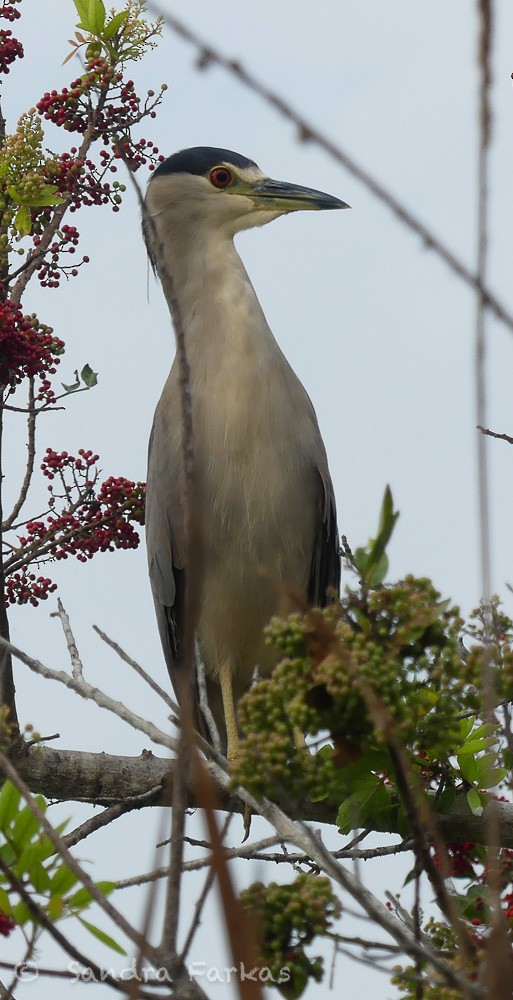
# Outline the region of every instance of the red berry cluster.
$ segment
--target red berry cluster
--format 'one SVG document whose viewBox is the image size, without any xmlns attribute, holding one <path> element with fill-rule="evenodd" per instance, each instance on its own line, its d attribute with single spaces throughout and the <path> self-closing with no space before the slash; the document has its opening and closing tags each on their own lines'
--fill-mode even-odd
<svg viewBox="0 0 513 1000">
<path fill-rule="evenodd" d="M 463 842 L 445 845 L 446 855 L 449 862 L 450 873 L 453 878 L 476 878 L 476 873 L 473 865 L 481 863 L 476 855 L 476 844 L 473 842 Z M 438 868 L 440 866 L 439 858 L 435 855 L 434 861 Z"/>
<path fill-rule="evenodd" d="M 67 470 L 71 470 L 73 485 L 74 487 L 89 490 L 94 486 L 99 474 L 94 470 L 91 480 L 87 474 L 97 463 L 99 456 L 90 450 L 79 449 L 77 458 L 65 451 L 59 453 L 48 447 L 41 465 L 43 475 L 51 481 L 59 474 L 64 487 L 64 493 L 60 496 L 68 496 L 73 488 L 65 485 L 64 474 Z M 53 494 L 53 486 L 48 488 Z M 55 501 L 54 497 L 51 501 L 51 506 Z"/>
<path fill-rule="evenodd" d="M 54 395 L 47 376 L 55 374 L 59 359 L 56 355 L 62 353 L 64 346 L 63 342 L 52 335 L 52 330 L 39 322 L 35 316 L 24 316 L 19 306 L 8 299 L 0 302 L 0 386 L 7 387 L 11 394 L 24 378 L 37 376 L 41 379 L 36 398 L 41 401 L 52 402 Z"/>
<path fill-rule="evenodd" d="M 3 18 L 9 22 L 13 22 L 21 17 L 21 13 L 7 0 L 3 0 L 3 4 L 0 10 L 0 18 Z"/>
<path fill-rule="evenodd" d="M 11 30 L 0 29 L 0 73 L 7 74 L 10 72 L 9 66 L 18 58 L 23 58 L 24 54 L 24 50 L 20 41 L 12 36 Z M 0 16 L 4 13 L 0 10 Z"/>
<path fill-rule="evenodd" d="M 72 132 L 84 133 L 91 123 L 99 132 L 103 123 L 102 112 L 96 112 L 91 99 L 92 94 L 101 94 L 106 95 L 113 83 L 119 82 L 123 74 L 116 72 L 105 59 L 95 59 L 88 62 L 86 75 L 73 80 L 69 87 L 64 87 L 61 92 L 54 90 L 45 93 L 36 106 L 39 114 L 56 125 Z"/>
<path fill-rule="evenodd" d="M 1 935 L 7 938 L 15 927 L 15 923 L 14 919 L 6 914 L 0 909 L 0 935 Z"/>
<path fill-rule="evenodd" d="M 73 196 L 70 210 L 75 211 L 82 205 L 109 204 L 117 211 L 125 185 L 105 180 L 107 171 L 116 172 L 115 159 L 125 158 L 133 171 L 147 163 L 151 170 L 164 159 L 153 142 L 143 138 L 136 142 L 131 136 L 131 129 L 146 117 L 155 118 L 155 108 L 161 100 L 162 92 L 156 96 L 153 91 L 149 91 L 143 103 L 136 93 L 132 80 L 124 82 L 122 73 L 111 66 L 107 60 L 98 58 L 88 61 L 86 74 L 72 82 L 69 88 L 45 93 L 37 105 L 37 110 L 41 116 L 68 131 L 83 134 L 91 125 L 96 139 L 101 138 L 106 148 L 100 155 L 101 163 L 97 165 L 89 159 L 78 159 L 76 147 L 61 155 L 56 176 L 54 167 L 50 180 L 65 197 Z"/>
<path fill-rule="evenodd" d="M 50 480 L 50 506 L 55 509 L 57 501 L 64 501 L 62 509 L 41 519 L 27 522 L 24 535 L 19 537 L 19 548 L 5 566 L 8 574 L 7 603 L 37 603 L 55 589 L 55 585 L 47 578 L 27 573 L 28 562 L 42 563 L 74 556 L 81 562 L 85 562 L 98 552 L 137 548 L 140 540 L 134 524 L 144 525 L 144 505 L 145 485 L 127 480 L 123 477 L 110 477 L 97 488 L 98 472 L 95 465 L 99 457 L 90 450 L 80 449 L 77 458 L 65 451 L 59 453 L 47 447 L 41 467 L 45 477 Z M 55 491 L 53 483 L 56 478 L 60 483 L 59 492 Z"/>
<path fill-rule="evenodd" d="M 56 238 L 47 251 L 49 258 L 44 258 L 37 267 L 38 278 L 42 287 L 55 288 L 59 287 L 61 275 L 67 277 L 76 276 L 81 265 L 89 262 L 89 256 L 83 256 L 81 261 L 70 265 L 61 263 L 61 254 L 74 255 L 79 241 L 79 234 L 77 228 L 66 224 L 61 226 Z M 40 235 L 34 235 L 33 242 L 36 252 L 41 243 Z"/>
<path fill-rule="evenodd" d="M 472 880 L 474 884 L 473 890 L 460 898 L 464 917 L 471 923 L 474 928 L 483 928 L 472 935 L 477 945 L 481 942 L 482 936 L 486 931 L 489 918 L 489 912 L 486 902 L 486 887 L 490 873 L 488 867 L 484 867 L 478 874 L 473 866 L 482 864 L 482 848 L 475 844 L 467 842 L 465 843 L 448 845 L 447 849 L 452 865 L 452 877 L 464 877 Z M 503 913 L 513 927 L 513 851 L 508 849 L 502 849 L 500 853 L 499 885 L 502 896 Z M 479 884 L 483 886 L 483 894 L 474 893 Z"/>
<path fill-rule="evenodd" d="M 25 570 L 20 571 L 22 572 L 14 573 L 6 579 L 5 590 L 5 600 L 7 605 L 11 605 L 16 604 L 21 605 L 29 603 L 36 607 L 41 600 L 46 600 L 50 593 L 56 590 L 56 585 L 48 578 L 40 576 L 36 578 L 35 574 L 29 573 Z"/>
</svg>

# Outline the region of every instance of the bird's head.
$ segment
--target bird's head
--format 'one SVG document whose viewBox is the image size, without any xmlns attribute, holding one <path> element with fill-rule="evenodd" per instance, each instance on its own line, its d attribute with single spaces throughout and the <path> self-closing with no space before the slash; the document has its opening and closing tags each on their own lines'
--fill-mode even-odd
<svg viewBox="0 0 513 1000">
<path fill-rule="evenodd" d="M 196 147 L 176 153 L 160 164 L 153 174 L 149 184 L 146 201 L 147 211 L 155 221 L 160 217 L 165 217 L 166 227 L 174 229 L 177 234 L 193 230 L 198 235 L 212 229 L 231 238 L 239 231 L 264 224 L 284 214 L 294 211 L 345 208 L 350 207 L 339 199 L 319 191 L 298 185 L 274 180 L 265 175 L 253 161 L 231 150 L 209 147 Z M 151 258 L 149 224 L 147 219 L 143 226 Z"/>
</svg>

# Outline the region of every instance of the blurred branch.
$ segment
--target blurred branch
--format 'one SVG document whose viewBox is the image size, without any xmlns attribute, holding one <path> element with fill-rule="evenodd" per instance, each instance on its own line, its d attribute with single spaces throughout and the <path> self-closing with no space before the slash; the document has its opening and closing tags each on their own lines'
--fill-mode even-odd
<svg viewBox="0 0 513 1000">
<path fill-rule="evenodd" d="M 431 250 L 463 281 L 475 291 L 479 292 L 486 307 L 513 333 L 513 315 L 499 299 L 482 283 L 478 274 L 472 271 L 415 215 L 383 185 L 347 153 L 302 116 L 290 103 L 251 74 L 240 61 L 227 57 L 203 39 L 197 33 L 156 3 L 150 2 L 147 6 L 163 18 L 168 28 L 185 41 L 193 45 L 198 51 L 197 68 L 203 71 L 212 65 L 218 65 L 232 75 L 244 86 L 253 92 L 296 127 L 301 141 L 309 141 L 318 146 L 354 177 L 383 204 L 391 211 L 398 221 L 420 237 L 427 249 Z"/>
</svg>

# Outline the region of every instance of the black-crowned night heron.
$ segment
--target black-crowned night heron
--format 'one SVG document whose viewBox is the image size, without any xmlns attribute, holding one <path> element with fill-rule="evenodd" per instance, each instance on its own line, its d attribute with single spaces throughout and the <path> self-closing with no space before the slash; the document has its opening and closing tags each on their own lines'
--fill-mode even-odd
<svg viewBox="0 0 513 1000">
<path fill-rule="evenodd" d="M 204 554 L 201 604 L 195 646 L 204 664 L 210 708 L 230 759 L 237 755 L 238 740 L 235 710 L 238 699 L 249 687 L 256 666 L 262 676 L 270 673 L 278 658 L 265 642 L 264 627 L 274 614 L 287 614 L 298 607 L 295 598 L 323 607 L 339 589 L 340 566 L 335 503 L 324 445 L 311 401 L 274 338 L 232 239 L 238 232 L 298 210 L 344 208 L 346 203 L 318 191 L 269 179 L 250 159 L 224 149 L 201 147 L 180 151 L 161 164 L 152 176 L 147 193 L 145 234 L 152 262 L 172 275 L 189 365 L 196 472 L 200 486 Z M 181 442 L 182 424 L 178 366 L 175 359 L 156 410 L 150 442 L 146 510 L 146 530 L 150 577 L 165 656 L 175 688 L 180 662 L 185 580 L 184 502 L 185 484 Z"/>
</svg>

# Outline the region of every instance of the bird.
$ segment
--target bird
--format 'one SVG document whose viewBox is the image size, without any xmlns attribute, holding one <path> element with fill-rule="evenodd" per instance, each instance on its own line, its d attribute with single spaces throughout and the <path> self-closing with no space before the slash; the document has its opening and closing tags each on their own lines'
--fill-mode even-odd
<svg viewBox="0 0 513 1000">
<path fill-rule="evenodd" d="M 149 180 L 143 213 L 143 231 L 153 270 L 171 274 L 189 368 L 195 470 L 201 494 L 202 556 L 202 587 L 194 644 L 205 676 L 209 708 L 219 736 L 218 746 L 232 762 L 237 759 L 240 748 L 236 706 L 255 676 L 269 676 L 279 656 L 266 642 L 264 628 L 273 615 L 285 616 L 298 609 L 298 601 L 323 607 L 339 594 L 340 558 L 335 499 L 325 449 L 311 400 L 273 336 L 233 239 L 237 233 L 299 210 L 347 209 L 346 203 L 321 191 L 271 179 L 249 158 L 227 149 L 201 146 L 179 151 L 160 163 Z M 175 358 L 156 409 L 149 444 L 146 502 L 146 533 L 149 574 L 164 656 L 179 701 L 186 576 L 195 569 L 185 565 L 184 498 L 185 494 L 179 364 Z M 215 739 L 200 712 L 197 681 L 193 682 L 196 728 L 215 746 Z"/>
</svg>

